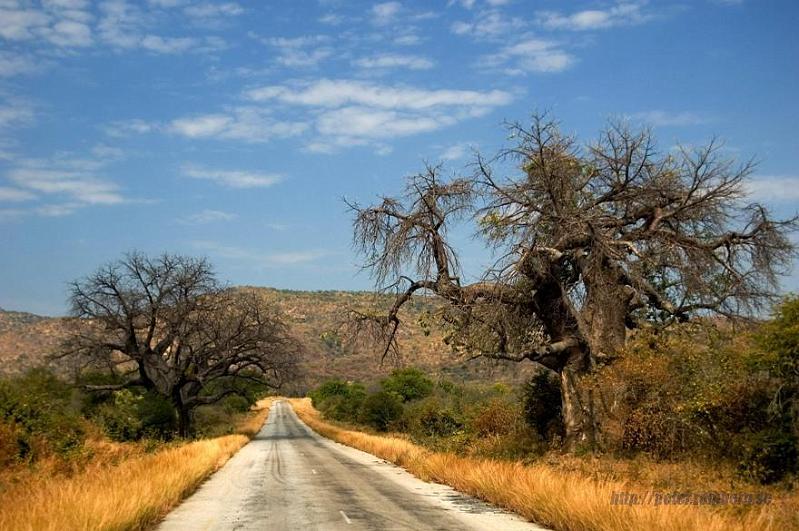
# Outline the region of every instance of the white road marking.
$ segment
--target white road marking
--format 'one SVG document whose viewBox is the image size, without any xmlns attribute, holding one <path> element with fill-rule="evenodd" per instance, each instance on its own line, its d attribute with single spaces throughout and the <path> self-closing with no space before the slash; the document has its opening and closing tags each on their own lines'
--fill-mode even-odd
<svg viewBox="0 0 799 531">
<path fill-rule="evenodd" d="M 312 472 L 314 475 L 317 474 L 316 470 L 314 469 L 312 469 Z"/>
<path fill-rule="evenodd" d="M 344 519 L 347 524 L 351 524 L 352 523 L 350 519 L 346 514 L 344 511 L 340 511 L 340 513 Z"/>
</svg>

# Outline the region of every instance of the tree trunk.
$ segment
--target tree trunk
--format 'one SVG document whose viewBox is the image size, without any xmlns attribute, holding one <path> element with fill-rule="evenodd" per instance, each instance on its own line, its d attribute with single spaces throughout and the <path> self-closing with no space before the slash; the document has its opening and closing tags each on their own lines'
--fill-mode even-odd
<svg viewBox="0 0 799 531">
<path fill-rule="evenodd" d="M 560 372 L 561 384 L 562 412 L 564 431 L 564 448 L 568 451 L 573 452 L 580 448 L 594 449 L 598 441 L 598 426 L 591 395 L 586 390 L 581 388 L 581 378 L 588 373 L 588 352 L 578 347 L 573 352 L 568 363 Z"/>
<path fill-rule="evenodd" d="M 183 404 L 179 404 L 177 408 L 178 416 L 178 426 L 179 436 L 182 438 L 188 438 L 191 434 L 191 410 Z"/>
</svg>

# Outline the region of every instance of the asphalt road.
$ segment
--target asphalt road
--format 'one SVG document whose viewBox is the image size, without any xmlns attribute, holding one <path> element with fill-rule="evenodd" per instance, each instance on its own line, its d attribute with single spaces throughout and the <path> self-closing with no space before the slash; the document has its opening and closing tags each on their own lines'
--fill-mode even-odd
<svg viewBox="0 0 799 531">
<path fill-rule="evenodd" d="M 279 401 L 273 405 L 267 422 L 257 436 L 234 456 L 193 495 L 168 515 L 159 527 L 162 531 L 258 529 L 271 531 L 296 530 L 509 530 L 531 530 L 540 528 L 506 512 L 459 493 L 448 487 L 421 481 L 399 468 L 371 455 L 339 444 L 319 436 L 298 419 L 288 402 Z"/>
</svg>

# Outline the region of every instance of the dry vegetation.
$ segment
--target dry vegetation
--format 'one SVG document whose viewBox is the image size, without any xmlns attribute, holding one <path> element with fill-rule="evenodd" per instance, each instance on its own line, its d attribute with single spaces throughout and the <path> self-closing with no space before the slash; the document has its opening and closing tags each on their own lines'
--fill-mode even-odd
<svg viewBox="0 0 799 531">
<path fill-rule="evenodd" d="M 599 476 L 587 461 L 572 457 L 571 467 L 542 461 L 529 465 L 520 463 L 458 456 L 449 453 L 433 452 L 397 436 L 379 436 L 351 430 L 324 421 L 308 399 L 291 400 L 293 407 L 302 420 L 319 433 L 339 442 L 365 451 L 397 464 L 422 479 L 439 482 L 511 510 L 533 521 L 558 530 L 716 530 L 766 530 L 799 529 L 799 499 L 795 496 L 775 499 L 772 504 L 752 507 L 728 506 L 715 510 L 701 506 L 661 505 L 622 506 L 610 504 L 613 493 L 623 492 L 642 493 L 658 489 L 649 481 L 636 482 L 607 479 Z M 640 476 L 654 480 L 663 480 L 668 474 L 665 467 Z"/>
<path fill-rule="evenodd" d="M 301 361 L 306 377 L 296 390 L 302 392 L 328 379 L 337 378 L 348 380 L 369 381 L 388 375 L 394 367 L 407 365 L 419 367 L 431 373 L 440 373 L 450 379 L 458 381 L 488 380 L 520 383 L 531 375 L 531 366 L 490 360 L 474 360 L 467 363 L 450 353 L 452 349 L 443 342 L 441 332 L 433 327 L 426 336 L 418 326 L 406 326 L 401 333 L 402 344 L 401 359 L 389 358 L 383 363 L 375 354 L 373 345 L 351 344 L 341 327 L 348 308 L 368 308 L 375 304 L 375 294 L 366 292 L 326 291 L 294 291 L 255 287 L 241 288 L 256 292 L 275 304 L 285 314 L 293 332 L 306 348 L 307 353 Z M 64 376 L 72 376 L 71 371 L 63 365 L 65 360 L 59 360 L 57 365 L 48 359 L 48 355 L 58 352 L 62 342 L 76 325 L 76 321 L 64 318 L 51 318 L 0 310 L 0 375 L 21 374 L 33 367 L 45 365 Z M 410 324 L 416 324 L 432 304 L 421 300 L 403 309 L 403 319 Z M 390 304 L 390 297 L 382 297 L 383 303 Z"/>
<path fill-rule="evenodd" d="M 143 529 L 153 525 L 167 512 L 195 490 L 208 476 L 219 468 L 258 432 L 265 421 L 271 404 L 271 398 L 259 402 L 253 413 L 242 417 L 235 434 L 177 445 L 170 445 L 154 453 L 146 454 L 141 444 L 94 442 L 94 448 L 98 450 L 90 464 L 80 472 L 69 476 L 52 471 L 45 473 L 46 465 L 39 467 L 35 473 L 27 473 L 4 491 L 0 491 L 0 529 L 31 530 L 114 529 Z M 5 478 L 6 484 L 13 478 Z"/>
</svg>

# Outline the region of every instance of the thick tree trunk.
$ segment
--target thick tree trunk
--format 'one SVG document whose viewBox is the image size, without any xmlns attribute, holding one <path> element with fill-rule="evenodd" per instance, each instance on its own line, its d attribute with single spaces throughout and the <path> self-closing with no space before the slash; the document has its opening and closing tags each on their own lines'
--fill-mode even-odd
<svg viewBox="0 0 799 531">
<path fill-rule="evenodd" d="M 560 372 L 561 385 L 562 413 L 564 428 L 564 448 L 568 451 L 572 452 L 580 448 L 593 449 L 598 445 L 598 425 L 594 410 L 592 396 L 581 386 L 581 379 L 589 372 L 589 354 L 584 348 L 576 347 L 572 352 L 567 363 Z"/>
</svg>

